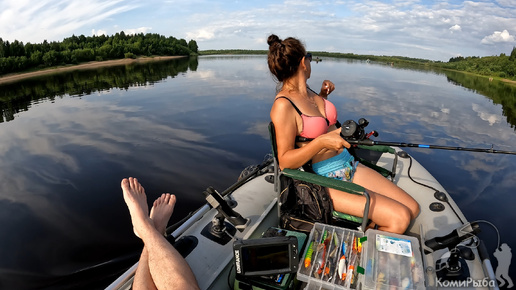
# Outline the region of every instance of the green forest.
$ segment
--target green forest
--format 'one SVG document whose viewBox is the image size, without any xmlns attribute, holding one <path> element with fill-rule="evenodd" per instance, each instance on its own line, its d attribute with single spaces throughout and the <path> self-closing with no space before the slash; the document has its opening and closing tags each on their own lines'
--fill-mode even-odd
<svg viewBox="0 0 516 290">
<path fill-rule="evenodd" d="M 198 47 L 195 40 L 189 41 L 150 33 L 144 34 L 126 35 L 123 31 L 111 36 L 86 36 L 82 35 L 66 38 L 61 42 L 50 42 L 44 41 L 38 44 L 26 43 L 16 40 L 12 42 L 5 41 L 0 37 L 0 75 L 61 65 L 74 64 L 91 61 L 98 61 L 127 58 L 136 58 L 137 56 L 194 55 L 198 53 Z"/>
<path fill-rule="evenodd" d="M 473 73 L 482 75 L 509 79 L 512 80 L 516 80 L 516 48 L 515 46 L 509 56 L 502 52 L 499 56 L 475 57 L 459 57 L 451 58 L 449 62 L 440 64 L 440 66 L 444 68 Z"/>
</svg>

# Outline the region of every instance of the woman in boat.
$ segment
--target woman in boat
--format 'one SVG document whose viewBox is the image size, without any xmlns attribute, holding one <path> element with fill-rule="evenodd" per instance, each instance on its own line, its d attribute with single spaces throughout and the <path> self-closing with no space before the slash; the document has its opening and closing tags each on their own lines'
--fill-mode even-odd
<svg viewBox="0 0 516 290">
<path fill-rule="evenodd" d="M 311 54 L 306 52 L 304 45 L 297 39 L 291 37 L 284 40 L 273 34 L 268 37 L 269 50 L 268 57 L 268 67 L 279 83 L 278 91 L 270 113 L 271 119 L 275 127 L 276 135 L 278 161 L 281 169 L 287 168 L 296 169 L 311 161 L 313 169 L 317 174 L 343 180 L 350 181 L 367 189 L 371 198 L 370 210 L 368 218 L 382 230 L 400 234 L 404 233 L 410 223 L 419 213 L 419 205 L 410 195 L 375 171 L 354 161 L 353 157 L 346 148 L 350 148 L 350 144 L 340 137 L 340 129 L 336 129 L 337 114 L 335 106 L 327 100 L 328 96 L 335 88 L 334 84 L 329 80 L 324 80 L 319 95 L 310 89 L 307 82 L 311 74 Z M 329 193 L 336 211 L 357 216 L 363 216 L 363 211 L 366 201 L 364 197 L 328 188 Z M 313 140 L 304 142 L 303 138 Z"/>
</svg>

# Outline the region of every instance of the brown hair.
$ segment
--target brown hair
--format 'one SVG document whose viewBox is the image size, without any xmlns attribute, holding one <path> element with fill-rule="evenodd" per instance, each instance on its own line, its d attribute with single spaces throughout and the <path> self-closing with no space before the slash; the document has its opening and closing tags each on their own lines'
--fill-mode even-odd
<svg viewBox="0 0 516 290">
<path fill-rule="evenodd" d="M 297 39 L 291 37 L 281 40 L 278 36 L 271 34 L 267 40 L 269 46 L 268 61 L 268 65 L 271 72 L 279 82 L 283 82 L 293 76 L 297 72 L 301 59 L 307 54 L 303 44 Z"/>
</svg>

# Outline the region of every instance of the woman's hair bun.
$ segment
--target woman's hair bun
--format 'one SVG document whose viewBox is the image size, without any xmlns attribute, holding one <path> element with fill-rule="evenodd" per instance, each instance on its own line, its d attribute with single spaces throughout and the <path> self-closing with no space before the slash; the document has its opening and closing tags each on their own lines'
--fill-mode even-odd
<svg viewBox="0 0 516 290">
<path fill-rule="evenodd" d="M 272 34 L 268 37 L 267 42 L 269 46 L 271 46 L 276 43 L 281 43 L 281 41 L 277 35 L 273 34 Z"/>
</svg>

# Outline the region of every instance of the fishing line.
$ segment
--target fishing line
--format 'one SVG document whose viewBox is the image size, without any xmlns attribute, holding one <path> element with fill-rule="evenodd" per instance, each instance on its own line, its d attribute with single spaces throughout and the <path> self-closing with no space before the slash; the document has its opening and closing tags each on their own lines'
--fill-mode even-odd
<svg viewBox="0 0 516 290">
<path fill-rule="evenodd" d="M 500 247 L 500 234 L 496 226 L 492 223 L 488 221 L 484 220 L 478 220 L 471 223 L 485 223 L 491 226 L 495 231 L 497 235 L 497 245 L 496 249 L 499 249 Z M 477 242 L 474 246 L 475 248 L 478 247 L 480 242 Z M 472 246 L 471 246 L 472 248 L 474 247 Z"/>
<path fill-rule="evenodd" d="M 411 156 L 407 154 L 407 155 L 409 159 L 409 166 L 407 172 L 407 174 L 410 180 L 419 185 L 426 187 L 435 191 L 435 193 L 440 192 L 440 191 L 433 187 L 429 185 L 419 182 L 412 178 L 410 171 L 412 167 L 412 158 Z M 452 210 L 456 216 L 462 224 L 466 224 L 458 214 L 454 208 L 450 203 L 447 197 L 445 201 Z"/>
<path fill-rule="evenodd" d="M 481 142 L 472 139 L 470 142 L 466 142 L 464 138 L 460 136 L 456 137 L 451 136 L 447 137 L 433 136 L 426 135 L 422 135 L 415 133 L 408 133 L 395 131 L 383 130 L 382 128 L 382 134 L 386 133 L 394 136 L 399 135 L 402 139 L 404 135 L 409 137 L 405 139 L 414 139 L 414 135 L 419 136 L 424 139 L 432 139 L 440 141 L 448 141 L 447 144 L 460 143 L 476 143 L 482 146 L 484 145 L 493 148 L 494 144 L 489 142 L 489 140 L 485 140 L 488 142 Z M 497 147 L 505 148 L 510 151 L 513 147 L 509 145 L 502 144 L 498 144 Z M 419 142 L 425 142 L 424 140 Z M 503 139 L 499 141 L 504 141 Z M 481 149 L 484 150 L 486 149 Z"/>
<path fill-rule="evenodd" d="M 412 167 L 413 161 L 412 162 L 412 157 L 409 155 L 408 154 L 409 160 L 409 166 L 407 171 L 409 179 L 415 183 L 433 190 L 437 192 L 440 191 L 431 186 L 417 181 L 411 176 L 410 171 Z"/>
</svg>

